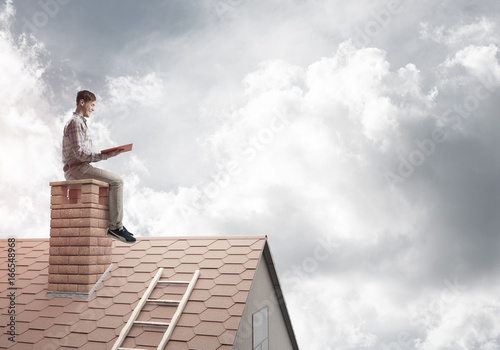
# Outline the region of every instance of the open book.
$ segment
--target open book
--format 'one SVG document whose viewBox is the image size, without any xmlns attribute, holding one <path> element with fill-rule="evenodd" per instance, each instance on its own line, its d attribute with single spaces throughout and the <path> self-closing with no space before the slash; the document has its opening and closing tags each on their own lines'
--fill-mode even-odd
<svg viewBox="0 0 500 350">
<path fill-rule="evenodd" d="M 112 151 L 118 150 L 122 150 L 122 152 L 127 152 L 132 150 L 133 143 L 125 145 L 124 145 L 111 148 L 103 150 L 101 150 L 101 152 L 102 154 L 111 152 Z"/>
</svg>

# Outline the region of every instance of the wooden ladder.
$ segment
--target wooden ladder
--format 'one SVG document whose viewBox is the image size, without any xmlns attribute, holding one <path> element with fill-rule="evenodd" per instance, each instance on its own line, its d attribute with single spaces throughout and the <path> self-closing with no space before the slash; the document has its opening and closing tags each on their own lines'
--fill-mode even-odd
<svg viewBox="0 0 500 350">
<path fill-rule="evenodd" d="M 155 326 L 162 326 L 166 327 L 165 333 L 160 343 L 157 348 L 157 350 L 163 350 L 169 340 L 176 325 L 186 305 L 192 291 L 200 274 L 200 270 L 196 270 L 192 277 L 191 281 L 178 281 L 160 280 L 163 272 L 163 268 L 160 268 L 151 282 L 148 288 L 137 305 L 112 348 L 112 350 L 142 350 L 144 349 L 132 348 L 123 348 L 121 346 L 134 324 L 150 325 Z M 147 302 L 169 304 L 178 304 L 175 312 L 170 322 L 169 323 L 161 322 L 137 321 L 138 316 Z M 149 298 L 157 284 L 187 284 L 187 287 L 180 301 L 174 300 L 169 300 L 151 299 Z"/>
</svg>

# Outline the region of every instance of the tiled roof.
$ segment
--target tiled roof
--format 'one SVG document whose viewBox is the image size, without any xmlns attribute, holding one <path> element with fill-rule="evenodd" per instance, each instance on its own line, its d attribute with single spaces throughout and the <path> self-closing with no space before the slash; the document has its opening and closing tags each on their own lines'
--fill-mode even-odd
<svg viewBox="0 0 500 350">
<path fill-rule="evenodd" d="M 0 302 L 1 325 L 0 349 L 38 350 L 61 349 L 86 349 L 90 350 L 111 349 L 126 322 L 159 268 L 164 268 L 162 279 L 189 280 L 196 270 L 200 269 L 200 276 L 168 344 L 166 350 L 200 349 L 205 350 L 231 350 L 257 266 L 262 256 L 266 238 L 261 236 L 251 237 L 222 237 L 138 238 L 137 244 L 129 245 L 113 242 L 113 267 L 89 299 L 75 298 L 47 297 L 49 239 L 16 239 L 16 343 L 10 342 L 6 333 L 9 299 L 2 295 Z M 134 325 L 122 346 L 132 348 L 155 349 L 165 332 L 164 328 L 140 325 Z M 147 304 L 137 320 L 167 322 L 175 310 L 164 305 Z M 0 290 L 5 294 L 8 289 L 7 240 L 0 240 Z M 171 285 L 167 287 L 157 286 L 151 298 L 180 300 L 183 290 Z"/>
</svg>

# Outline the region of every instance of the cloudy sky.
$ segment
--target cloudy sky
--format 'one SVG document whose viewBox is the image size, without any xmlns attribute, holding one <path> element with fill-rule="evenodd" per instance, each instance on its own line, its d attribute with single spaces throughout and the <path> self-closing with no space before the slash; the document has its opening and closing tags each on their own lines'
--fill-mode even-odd
<svg viewBox="0 0 500 350">
<path fill-rule="evenodd" d="M 86 88 L 98 94 L 96 110 L 89 121 L 96 150 L 133 142 L 135 150 L 97 165 L 122 175 L 125 180 L 125 225 L 138 236 L 217 235 L 268 235 L 300 348 L 313 350 L 382 349 L 500 349 L 500 234 L 500 183 L 500 126 L 499 1 L 490 0 L 356 0 L 312 0 L 84 1 L 54 0 L 1 2 L 0 14 L 0 236 L 5 237 L 49 237 L 49 182 L 63 179 L 60 157 L 61 131 L 74 108 L 75 91 Z"/>
</svg>

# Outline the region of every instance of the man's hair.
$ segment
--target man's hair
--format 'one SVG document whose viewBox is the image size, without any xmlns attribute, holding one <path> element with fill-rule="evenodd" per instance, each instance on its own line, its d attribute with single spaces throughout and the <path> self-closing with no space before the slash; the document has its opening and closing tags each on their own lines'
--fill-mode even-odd
<svg viewBox="0 0 500 350">
<path fill-rule="evenodd" d="M 87 90 L 82 90 L 77 93 L 76 100 L 76 104 L 78 105 L 80 100 L 82 100 L 82 99 L 86 102 L 92 101 L 96 101 L 96 96 L 91 92 Z"/>
</svg>

